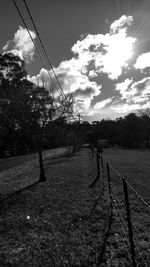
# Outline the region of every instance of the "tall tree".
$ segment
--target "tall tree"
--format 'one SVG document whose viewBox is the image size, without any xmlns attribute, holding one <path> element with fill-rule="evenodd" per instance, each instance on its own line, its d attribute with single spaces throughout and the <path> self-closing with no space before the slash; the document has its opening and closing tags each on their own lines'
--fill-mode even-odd
<svg viewBox="0 0 150 267">
<path fill-rule="evenodd" d="M 141 130 L 141 122 L 138 116 L 134 113 L 131 113 L 126 116 L 125 117 L 122 122 L 120 126 L 121 128 L 121 145 L 126 146 L 131 148 L 140 144 L 142 139 Z"/>
<path fill-rule="evenodd" d="M 150 109 L 148 108 L 144 109 L 138 111 L 138 115 L 140 116 L 143 128 L 144 137 L 145 143 L 145 147 L 148 148 L 149 148 L 150 138 Z"/>
<path fill-rule="evenodd" d="M 27 80 L 27 74 L 24 69 L 24 62 L 20 58 L 15 56 L 11 54 L 5 54 L 0 56 L 0 116 L 2 116 L 4 121 L 3 125 L 5 129 L 8 127 L 15 133 L 18 132 L 23 133 L 26 138 L 31 140 L 38 144 L 39 153 L 40 173 L 40 181 L 45 181 L 46 179 L 44 172 L 43 164 L 42 151 L 42 145 L 44 134 L 45 129 L 48 122 L 66 115 L 67 112 L 70 112 L 71 102 L 71 98 L 65 97 L 61 102 L 59 97 L 55 100 L 51 97 L 49 93 L 45 88 L 41 87 L 37 87 L 32 83 Z M 54 105 L 54 101 L 58 102 Z"/>
</svg>

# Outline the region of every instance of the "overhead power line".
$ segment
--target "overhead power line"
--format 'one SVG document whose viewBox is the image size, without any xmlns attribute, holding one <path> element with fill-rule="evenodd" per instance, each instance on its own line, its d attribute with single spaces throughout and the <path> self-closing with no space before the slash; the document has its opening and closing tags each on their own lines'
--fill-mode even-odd
<svg viewBox="0 0 150 267">
<path fill-rule="evenodd" d="M 48 68 L 45 62 L 44 61 L 42 56 L 39 50 L 37 45 L 36 44 L 36 43 L 33 38 L 24 19 L 22 14 L 21 13 L 20 9 L 19 9 L 18 5 L 17 5 L 15 0 L 13 0 L 14 5 L 17 10 L 18 13 L 28 33 L 31 39 L 38 54 L 43 65 L 47 71 L 49 77 L 52 82 L 53 85 L 56 90 L 58 90 L 57 87 L 54 82 L 53 79 L 50 74 L 48 70 Z"/>
<path fill-rule="evenodd" d="M 42 63 L 47 70 L 47 68 L 46 63 L 45 63 L 39 50 L 30 32 L 24 19 L 15 1 L 16 0 L 13 0 L 13 2 L 20 16 L 27 31 L 33 43 L 40 58 Z M 53 80 L 51 76 L 49 75 L 51 80 L 52 80 L 53 83 Z"/>
<path fill-rule="evenodd" d="M 41 38 L 38 30 L 33 18 L 33 16 L 32 16 L 27 3 L 26 0 L 23 0 L 25 6 L 30 18 L 33 25 L 36 33 L 38 37 L 42 47 L 45 55 L 52 71 L 57 82 L 62 92 L 64 98 L 66 98 L 65 94 L 64 93 L 63 89 L 61 85 L 55 72 L 50 59 L 46 51 L 45 47 Z"/>
</svg>

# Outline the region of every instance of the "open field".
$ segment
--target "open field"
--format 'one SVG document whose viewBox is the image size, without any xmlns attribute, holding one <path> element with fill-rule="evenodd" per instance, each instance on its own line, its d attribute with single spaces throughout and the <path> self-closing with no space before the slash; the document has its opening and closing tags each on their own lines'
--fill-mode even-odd
<svg viewBox="0 0 150 267">
<path fill-rule="evenodd" d="M 137 150 L 117 149 L 105 149 L 105 151 L 103 155 L 105 159 L 106 159 L 111 163 L 113 167 L 121 173 L 124 177 L 128 178 L 128 179 L 138 192 L 142 194 L 147 201 L 149 201 L 149 205 L 150 203 L 150 151 L 148 150 Z"/>
<path fill-rule="evenodd" d="M 45 165 L 47 181 L 45 183 L 37 184 L 0 204 L 0 266 L 13 266 L 17 267 L 24 266 L 55 266 L 59 267 L 82 266 L 109 266 L 116 267 L 125 266 L 130 267 L 131 263 L 129 262 L 127 253 L 128 251 L 130 255 L 129 243 L 125 252 L 124 240 L 121 234 L 121 229 L 117 223 L 116 216 L 116 212 L 123 212 L 122 207 L 114 204 L 112 227 L 106 240 L 110 215 L 110 208 L 108 196 L 107 187 L 101 178 L 90 190 L 89 186 L 96 176 L 96 165 L 95 158 L 91 158 L 91 155 L 88 149 L 84 148 L 70 159 L 63 156 L 45 156 Z M 106 149 L 103 156 L 118 170 L 129 179 L 131 183 L 144 198 L 149 202 L 149 183 L 147 183 L 149 176 L 148 166 L 150 152 L 144 151 L 132 151 L 126 150 Z M 149 266 L 148 251 L 148 247 L 150 243 L 150 219 L 148 211 L 138 199 L 132 193 L 130 195 L 132 218 L 141 236 L 135 235 L 136 246 L 141 252 L 137 251 L 139 267 Z M 0 195 L 2 197 L 13 192 L 18 188 L 37 181 L 39 176 L 39 169 L 36 161 L 32 160 L 4 171 L 0 173 L 1 181 Z M 112 183 L 121 202 L 124 203 L 120 179 L 111 171 Z M 140 162 L 146 176 L 141 177 L 143 172 L 139 173 L 140 169 Z M 143 265 L 142 260 L 143 256 L 148 265 Z M 126 227 L 124 232 L 128 233 Z"/>
<path fill-rule="evenodd" d="M 2 172 L 4 170 L 20 165 L 33 160 L 33 161 L 37 161 L 38 163 L 38 153 L 33 153 L 31 154 L 22 155 L 14 157 L 13 157 L 2 159 L 0 159 L 0 172 Z M 64 150 L 64 148 L 55 148 L 57 149 L 52 149 L 43 151 L 43 153 L 44 157 L 49 155 L 53 155 L 62 153 Z"/>
<path fill-rule="evenodd" d="M 19 156 L 1 160 L 0 163 L 0 201 L 4 198 L 19 190 L 31 185 L 39 180 L 39 164 L 38 153 L 33 153 L 35 154 L 23 155 Z M 64 148 L 59 148 L 55 149 L 47 150 L 43 151 L 43 157 L 45 164 L 45 168 L 47 168 L 46 164 L 49 164 L 49 159 L 55 156 L 58 156 L 63 154 L 64 152 Z M 47 160 L 48 157 L 48 162 Z"/>
<path fill-rule="evenodd" d="M 134 234 L 135 248 L 139 266 L 150 266 L 150 151 L 145 150 L 136 150 L 114 149 L 106 149 L 103 155 L 104 159 L 110 163 L 110 172 L 111 182 L 114 198 L 117 199 L 116 206 L 114 200 L 114 205 L 115 215 L 117 215 L 116 212 L 119 212 L 119 218 L 121 215 L 124 219 L 126 217 L 126 213 L 124 208 L 125 204 L 123 190 L 123 186 L 121 176 L 125 177 L 131 186 L 128 186 L 129 199 L 130 203 L 131 213 L 131 219 L 133 223 L 133 230 Z M 120 227 L 125 228 L 125 232 L 127 232 L 127 225 L 123 226 L 124 220 L 121 219 Z M 140 196 L 149 206 L 149 207 L 141 201 Z M 121 175 L 120 177 L 115 170 L 117 170 Z M 137 194 L 131 189 L 134 188 Z M 145 261 L 148 265 L 143 265 Z M 106 173 L 106 166 L 105 171 Z"/>
<path fill-rule="evenodd" d="M 100 186 L 97 186 L 91 190 L 88 186 L 94 178 L 94 167 L 93 162 L 89 160 L 89 152 L 84 149 L 71 158 L 61 157 L 46 158 L 45 162 L 47 181 L 41 184 L 37 184 L 31 188 L 18 194 L 1 205 L 0 228 L 0 260 L 1 266 L 61 266 L 95 266 L 95 262 L 99 261 L 101 249 L 103 241 L 103 237 L 108 218 L 106 203 L 103 198 L 99 199 Z M 31 164 L 22 176 L 18 176 L 19 172 L 17 170 L 13 183 L 11 181 L 12 191 L 16 180 L 20 180 L 21 187 L 26 179 L 30 184 L 33 179 L 36 180 L 39 174 L 37 168 Z M 7 184 L 2 188 L 6 192 Z M 95 202 L 97 202 L 97 197 L 99 205 L 95 207 Z M 7 176 L 8 180 L 9 183 L 9 176 Z"/>
</svg>

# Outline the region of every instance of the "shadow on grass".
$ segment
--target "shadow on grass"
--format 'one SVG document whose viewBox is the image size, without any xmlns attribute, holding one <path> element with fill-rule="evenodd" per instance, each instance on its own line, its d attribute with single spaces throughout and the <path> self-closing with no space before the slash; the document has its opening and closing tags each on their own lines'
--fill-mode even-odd
<svg viewBox="0 0 150 267">
<path fill-rule="evenodd" d="M 44 161 L 45 167 L 45 173 L 46 173 L 51 165 L 54 165 L 59 163 L 57 162 L 62 162 L 62 160 L 65 161 L 67 160 L 67 158 L 65 154 L 61 154 L 63 155 L 55 155 L 52 157 L 48 158 L 44 160 L 45 162 Z M 41 183 L 38 179 L 37 181 L 31 184 L 26 186 L 26 187 L 21 188 L 11 194 L 10 194 L 5 197 L 1 199 L 0 200 L 0 204 L 5 202 L 5 201 L 10 199 L 15 196 L 16 196 L 21 193 Z M 49 162 L 47 163 L 46 161 L 48 160 Z"/>
<path fill-rule="evenodd" d="M 32 184 L 18 190 L 11 194 L 7 196 L 2 199 L 0 199 L 0 204 L 5 202 L 7 200 L 13 197 L 14 196 L 15 196 L 21 193 L 26 190 L 31 188 L 36 185 L 40 183 L 40 181 L 36 181 L 36 182 Z"/>
</svg>

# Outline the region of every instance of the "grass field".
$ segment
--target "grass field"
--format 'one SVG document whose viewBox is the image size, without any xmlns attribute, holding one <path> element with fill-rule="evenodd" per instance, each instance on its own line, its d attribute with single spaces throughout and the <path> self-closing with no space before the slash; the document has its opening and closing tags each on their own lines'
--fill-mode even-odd
<svg viewBox="0 0 150 267">
<path fill-rule="evenodd" d="M 89 159 L 89 154 L 84 148 L 81 152 L 71 158 L 61 157 L 46 157 L 45 164 L 47 181 L 41 184 L 37 184 L 31 188 L 22 192 L 2 203 L 0 210 L 0 266 L 61 266 L 93 266 L 97 260 L 103 240 L 102 238 L 108 216 L 107 209 L 104 209 L 104 203 L 103 199 L 99 200 L 100 206 L 94 207 L 94 204 L 99 194 L 100 187 L 96 187 L 92 189 L 87 188 L 94 178 L 95 167 Z M 34 165 L 33 161 L 25 164 L 24 170 L 20 176 L 20 166 L 14 167 L 16 171 L 14 178 L 11 173 L 11 169 L 1 173 L 0 177 L 3 177 L 3 189 L 1 193 L 9 191 L 6 183 L 11 184 L 10 190 L 14 191 L 16 184 L 20 184 L 21 188 L 25 184 L 30 183 L 38 178 L 39 174 L 38 168 Z M 5 180 L 5 175 L 7 176 L 7 183 Z M 8 172 L 11 176 L 7 175 Z"/>
<path fill-rule="evenodd" d="M 149 205 L 150 203 L 150 151 L 148 150 L 136 150 L 116 149 L 106 149 L 103 155 L 105 159 L 107 159 L 115 169 L 117 169 L 124 177 L 128 178 L 128 179 L 138 192 L 142 194 L 147 201 L 149 201 Z"/>
<path fill-rule="evenodd" d="M 103 155 L 105 160 L 111 164 L 110 173 L 112 185 L 116 197 L 120 201 L 120 205 L 117 201 L 116 209 L 120 210 L 122 215 L 125 218 L 126 215 L 122 204 L 124 205 L 124 198 L 122 180 L 120 176 L 113 170 L 113 168 L 119 172 L 123 176 L 128 180 L 131 185 L 141 197 L 145 200 L 149 207 L 146 206 L 137 195 L 133 192 L 132 188 L 128 187 L 129 198 L 131 211 L 131 217 L 133 224 L 134 237 L 136 252 L 138 260 L 139 266 L 144 266 L 150 266 L 150 151 L 138 150 L 112 149 L 106 149 Z M 122 219 L 121 228 L 124 221 Z M 142 262 L 148 263 L 146 265 Z"/>
<path fill-rule="evenodd" d="M 1 200 L 6 197 L 17 191 L 26 187 L 36 182 L 38 182 L 39 178 L 39 164 L 38 153 L 34 153 L 32 154 L 19 156 L 6 159 L 0 160 L 0 200 Z M 47 150 L 43 151 L 43 157 L 45 164 L 48 164 L 47 159 L 48 157 L 48 159 L 54 156 L 63 154 L 64 152 L 64 148 L 59 148 L 55 149 Z"/>
<path fill-rule="evenodd" d="M 32 160 L 37 162 L 38 164 L 38 153 L 33 153 L 31 154 L 27 154 L 14 157 L 7 158 L 3 159 L 0 159 L 0 172 L 5 171 L 3 170 L 9 169 L 13 167 L 18 166 L 25 163 L 26 162 L 32 161 Z M 57 149 L 52 149 L 43 151 L 43 156 L 45 157 L 50 154 L 52 155 L 61 153 L 63 152 L 63 148 L 55 148 Z"/>
<path fill-rule="evenodd" d="M 96 176 L 96 159 L 91 157 L 89 150 L 84 148 L 74 156 L 70 158 L 46 155 L 44 163 L 46 171 L 47 182 L 41 184 L 37 184 L 31 188 L 22 192 L 0 204 L 0 266 L 13 266 L 17 267 L 24 266 L 55 266 L 60 267 L 91 266 L 96 267 L 98 263 L 103 267 L 108 266 L 115 267 L 126 266 L 131 267 L 127 253 L 130 253 L 129 244 L 125 244 L 121 228 L 118 224 L 117 217 L 117 212 L 124 212 L 120 204 L 114 205 L 112 227 L 108 234 L 108 226 L 110 211 L 109 198 L 107 188 L 101 178 L 98 182 L 91 190 L 89 186 Z M 147 151 L 134 151 L 115 149 L 106 149 L 103 156 L 123 175 L 128 178 L 130 182 L 143 197 L 148 202 L 150 188 L 149 180 L 150 176 L 149 171 L 149 159 L 150 153 Z M 150 244 L 150 221 L 149 212 L 132 192 L 130 192 L 131 212 L 132 218 L 138 230 L 138 235 L 135 231 L 135 240 L 137 256 L 139 267 L 150 266 L 148 247 Z M 1 198 L 20 188 L 37 181 L 39 176 L 39 169 L 37 164 L 37 160 L 32 159 L 23 163 L 1 172 L 0 177 L 1 184 L 0 193 Z M 124 203 L 121 180 L 111 171 L 112 184 L 120 203 Z M 143 257 L 148 265 L 143 265 Z M 127 227 L 125 226 L 125 234 L 127 234 Z"/>
</svg>

